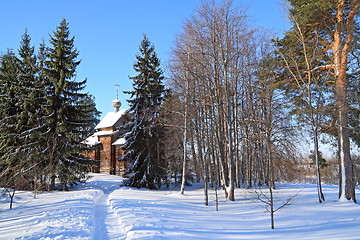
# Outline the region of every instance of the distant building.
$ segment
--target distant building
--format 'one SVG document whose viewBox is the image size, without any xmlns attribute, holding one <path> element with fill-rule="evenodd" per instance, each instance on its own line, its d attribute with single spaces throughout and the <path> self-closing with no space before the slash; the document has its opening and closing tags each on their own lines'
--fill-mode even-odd
<svg viewBox="0 0 360 240">
<path fill-rule="evenodd" d="M 126 130 L 120 128 L 129 120 L 127 114 L 127 109 L 119 110 L 121 105 L 120 101 L 116 98 L 112 103 L 114 108 L 114 112 L 110 112 L 106 114 L 106 115 L 95 128 L 96 132 L 83 142 L 94 150 L 87 151 L 84 155 L 89 158 L 93 160 L 98 160 L 99 164 L 94 171 L 102 173 L 106 173 L 114 175 L 123 175 L 127 168 L 127 162 L 123 161 L 120 161 L 120 159 L 125 153 L 122 148 L 125 142 L 124 134 L 126 133 Z"/>
</svg>

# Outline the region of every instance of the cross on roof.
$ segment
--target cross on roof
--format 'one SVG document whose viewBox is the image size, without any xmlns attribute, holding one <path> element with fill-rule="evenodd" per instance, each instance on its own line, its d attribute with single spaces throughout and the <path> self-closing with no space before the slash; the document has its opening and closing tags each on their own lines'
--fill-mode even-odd
<svg viewBox="0 0 360 240">
<path fill-rule="evenodd" d="M 118 99 L 118 87 L 121 85 L 118 84 L 113 85 L 116 86 L 116 99 Z"/>
</svg>

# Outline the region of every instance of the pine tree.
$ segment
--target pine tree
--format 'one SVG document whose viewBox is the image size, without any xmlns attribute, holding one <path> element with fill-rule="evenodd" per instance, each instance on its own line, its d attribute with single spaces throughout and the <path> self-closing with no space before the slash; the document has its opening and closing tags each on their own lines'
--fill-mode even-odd
<svg viewBox="0 0 360 240">
<path fill-rule="evenodd" d="M 73 182 L 82 177 L 87 170 L 86 160 L 78 154 L 85 148 L 81 142 L 89 133 L 89 129 L 97 120 L 96 109 L 93 101 L 89 100 L 90 96 L 86 93 L 82 93 L 86 85 L 86 79 L 82 81 L 78 82 L 73 79 L 76 77 L 76 69 L 80 62 L 77 58 L 78 52 L 74 45 L 74 37 L 70 37 L 68 24 L 64 18 L 57 28 L 50 40 L 51 46 L 47 50 L 45 66 L 43 70 L 46 80 L 46 104 L 45 108 L 46 114 L 47 133 L 46 140 L 47 147 L 45 152 L 49 163 L 53 170 L 52 175 L 52 188 L 54 187 L 55 173 L 60 181 L 60 189 L 67 189 L 67 184 Z"/>
<path fill-rule="evenodd" d="M 131 114 L 132 120 L 130 124 L 131 130 L 127 137 L 127 142 L 125 147 L 127 152 L 123 158 L 132 163 L 127 172 L 130 175 L 126 185 L 141 188 L 157 189 L 161 187 L 161 180 L 165 174 L 164 163 L 161 159 L 159 145 L 159 138 L 161 129 L 157 121 L 161 105 L 164 100 L 165 87 L 161 81 L 164 79 L 163 72 L 160 67 L 160 62 L 153 47 L 145 35 L 140 45 L 140 54 L 136 55 L 136 61 L 134 68 L 138 75 L 132 77 L 134 90 L 125 93 L 131 94 L 131 99 L 128 101 L 130 106 L 129 113 Z"/>
<path fill-rule="evenodd" d="M 356 31 L 358 21 L 360 2 L 359 0 L 350 1 L 340 0 L 310 0 L 289 0 L 291 15 L 298 21 L 298 25 L 305 29 L 304 34 L 307 38 L 310 36 L 320 39 L 320 42 L 307 42 L 307 44 L 312 45 L 316 44 L 324 46 L 324 50 L 319 57 L 320 60 L 327 58 L 331 59 L 330 64 L 320 65 L 310 71 L 311 72 L 317 71 L 320 72 L 331 71 L 335 80 L 334 86 L 336 99 L 336 117 L 338 129 L 337 133 L 339 153 L 340 179 L 339 197 L 348 199 L 356 202 L 355 193 L 355 185 L 353 171 L 353 166 L 350 155 L 349 112 L 349 106 L 348 99 L 350 90 L 348 76 L 351 56 L 350 52 L 354 42 L 354 37 L 358 34 Z"/>
<path fill-rule="evenodd" d="M 331 78 L 330 71 L 317 71 L 316 69 L 327 65 L 331 60 L 328 56 L 324 56 L 323 53 L 326 46 L 322 38 L 315 34 L 306 34 L 310 30 L 305 26 L 300 26 L 297 19 L 293 18 L 293 28 L 286 33 L 283 39 L 277 42 L 277 52 L 279 59 L 278 65 L 281 73 L 279 78 L 279 82 L 285 92 L 285 94 L 291 102 L 291 113 L 298 121 L 302 125 L 308 130 L 312 138 L 316 162 L 315 166 L 317 175 L 318 196 L 320 204 L 325 201 L 325 197 L 322 191 L 319 153 L 320 127 L 324 120 L 329 120 L 324 117 L 331 94 L 331 88 L 329 83 Z M 319 29 L 312 29 L 316 33 Z"/>
</svg>

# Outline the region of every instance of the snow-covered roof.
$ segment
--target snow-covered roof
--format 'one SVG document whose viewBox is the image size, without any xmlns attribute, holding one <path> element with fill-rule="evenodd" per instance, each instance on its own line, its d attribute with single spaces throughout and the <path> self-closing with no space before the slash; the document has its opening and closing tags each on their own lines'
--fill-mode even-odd
<svg viewBox="0 0 360 240">
<path fill-rule="evenodd" d="M 95 132 L 94 135 L 95 136 L 103 136 L 112 135 L 116 133 L 117 133 L 117 131 L 113 132 L 115 131 L 97 131 L 99 132 Z"/>
<path fill-rule="evenodd" d="M 101 143 L 98 141 L 98 137 L 95 135 L 93 135 L 89 137 L 82 142 L 83 143 L 90 146 L 94 146 Z"/>
<path fill-rule="evenodd" d="M 127 109 L 122 109 L 124 110 L 120 110 L 117 112 L 110 112 L 105 115 L 105 116 L 95 128 L 96 129 L 100 129 L 105 128 L 112 127 L 118 122 L 122 115 L 123 116 L 127 111 Z"/>
<path fill-rule="evenodd" d="M 127 140 L 123 137 L 124 138 L 120 138 L 115 141 L 112 145 L 124 145 L 126 141 Z"/>
</svg>

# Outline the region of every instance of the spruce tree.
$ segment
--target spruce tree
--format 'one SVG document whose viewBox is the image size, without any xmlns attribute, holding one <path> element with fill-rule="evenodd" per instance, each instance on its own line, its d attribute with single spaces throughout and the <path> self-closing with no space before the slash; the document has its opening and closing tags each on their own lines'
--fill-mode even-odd
<svg viewBox="0 0 360 240">
<path fill-rule="evenodd" d="M 16 151 L 19 144 L 19 139 L 16 133 L 16 123 L 18 115 L 17 96 L 18 87 L 17 80 L 17 74 L 18 70 L 16 57 L 12 50 L 9 50 L 1 56 L 0 71 L 0 169 L 0 180 L 2 187 L 9 187 L 13 181 L 13 176 L 17 174 L 18 170 L 16 167 L 20 165 L 16 161 Z"/>
<path fill-rule="evenodd" d="M 67 189 L 67 184 L 75 181 L 82 177 L 87 170 L 87 159 L 82 158 L 80 154 L 85 147 L 80 142 L 89 134 L 89 130 L 97 120 L 96 109 L 93 101 L 89 100 L 90 96 L 86 93 L 82 92 L 86 85 L 86 79 L 79 82 L 75 81 L 77 67 L 81 62 L 77 60 L 78 52 L 74 45 L 74 37 L 70 37 L 69 26 L 64 18 L 50 38 L 50 46 L 47 50 L 45 65 L 43 70 L 46 80 L 46 107 L 45 105 L 47 130 L 46 141 L 47 147 L 45 153 L 49 163 L 53 170 L 52 175 L 52 189 L 54 186 L 55 175 L 60 179 L 60 189 Z"/>
<path fill-rule="evenodd" d="M 39 82 L 38 73 L 37 58 L 35 55 L 35 48 L 30 43 L 31 39 L 26 30 L 22 37 L 22 40 L 18 52 L 19 56 L 18 61 L 18 65 L 19 93 L 18 91 L 19 114 L 17 123 L 19 135 L 21 141 L 21 145 L 23 149 L 22 153 L 32 159 L 37 154 L 38 148 L 38 131 L 41 124 L 42 117 L 39 113 L 41 108 L 41 102 L 43 98 L 44 86 Z"/>
<path fill-rule="evenodd" d="M 36 91 L 36 76 L 37 70 L 36 61 L 36 57 L 34 53 L 34 48 L 30 43 L 31 39 L 26 30 L 22 37 L 18 52 L 19 59 L 11 52 L 3 56 L 1 67 L 1 72 L 2 92 L 1 96 L 2 100 L 1 109 L 2 118 L 1 125 L 1 145 L 4 146 L 1 159 L 6 162 L 5 175 L 8 173 L 6 169 L 10 170 L 12 179 L 9 183 L 15 187 L 15 179 L 25 186 L 29 184 L 23 178 L 29 179 L 33 177 L 33 171 L 34 167 L 37 163 L 33 160 L 36 138 L 34 137 L 35 129 L 37 129 L 37 119 L 34 115 L 38 106 L 34 101 L 34 91 Z"/>
<path fill-rule="evenodd" d="M 123 158 L 131 163 L 127 172 L 129 176 L 127 183 L 128 186 L 142 188 L 157 189 L 161 187 L 161 180 L 165 174 L 164 163 L 161 159 L 159 147 L 159 138 L 161 130 L 157 121 L 161 105 L 164 100 L 165 87 L 162 82 L 164 78 L 163 73 L 160 67 L 160 61 L 155 52 L 154 47 L 145 35 L 139 47 L 140 53 L 135 56 L 137 60 L 134 65 L 134 70 L 139 74 L 133 77 L 132 76 L 134 91 L 124 92 L 131 95 L 131 99 L 128 100 L 130 107 L 129 112 L 132 118 L 130 124 L 131 130 L 127 137 L 127 142 L 125 146 L 127 152 Z"/>
<path fill-rule="evenodd" d="M 33 109 L 35 112 L 32 113 L 32 122 L 34 125 L 36 130 L 32 131 L 31 137 L 35 139 L 35 142 L 33 146 L 33 150 L 35 153 L 33 157 L 37 163 L 36 171 L 38 176 L 42 178 L 42 184 L 46 184 L 44 180 L 47 176 L 51 167 L 49 163 L 48 159 L 45 154 L 47 147 L 46 139 L 47 133 L 46 115 L 47 115 L 45 110 L 47 106 L 46 95 L 46 87 L 49 85 L 45 73 L 46 50 L 47 50 L 44 40 L 40 45 L 39 50 L 37 54 L 37 71 L 36 80 L 34 85 L 34 89 L 30 97 L 30 101 L 34 104 Z"/>
</svg>

